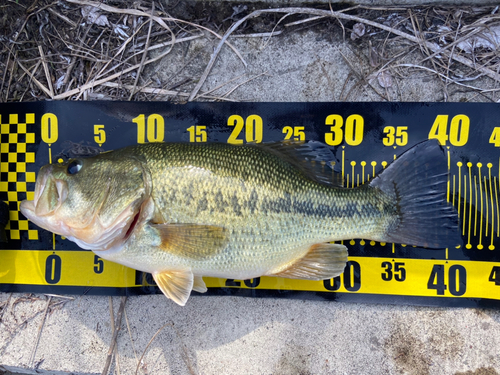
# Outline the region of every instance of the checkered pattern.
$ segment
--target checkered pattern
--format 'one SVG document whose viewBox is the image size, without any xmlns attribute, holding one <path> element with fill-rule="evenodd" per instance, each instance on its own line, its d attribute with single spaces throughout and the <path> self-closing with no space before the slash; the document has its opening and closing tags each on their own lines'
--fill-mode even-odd
<svg viewBox="0 0 500 375">
<path fill-rule="evenodd" d="M 38 240 L 38 231 L 35 229 L 31 229 L 32 224 L 20 213 L 19 208 L 20 202 L 25 199 L 34 200 L 34 194 L 36 173 L 27 171 L 27 164 L 35 162 L 35 152 L 27 152 L 35 142 L 35 135 L 34 131 L 35 117 L 35 113 L 27 113 L 24 117 L 24 122 L 19 122 L 19 114 L 10 114 L 7 118 L 0 116 L 0 200 L 8 202 L 10 214 L 10 220 L 6 228 L 8 232 L 8 237 L 13 240 L 20 240 L 22 231 L 26 231 L 30 240 Z"/>
</svg>

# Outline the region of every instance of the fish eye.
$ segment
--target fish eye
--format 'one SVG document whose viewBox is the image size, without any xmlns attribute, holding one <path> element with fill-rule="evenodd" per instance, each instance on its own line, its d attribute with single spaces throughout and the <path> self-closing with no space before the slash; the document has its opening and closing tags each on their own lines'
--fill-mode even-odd
<svg viewBox="0 0 500 375">
<path fill-rule="evenodd" d="M 73 175 L 77 173 L 81 170 L 82 166 L 82 162 L 79 160 L 74 160 L 68 165 L 67 169 L 67 173 L 71 175 Z"/>
</svg>

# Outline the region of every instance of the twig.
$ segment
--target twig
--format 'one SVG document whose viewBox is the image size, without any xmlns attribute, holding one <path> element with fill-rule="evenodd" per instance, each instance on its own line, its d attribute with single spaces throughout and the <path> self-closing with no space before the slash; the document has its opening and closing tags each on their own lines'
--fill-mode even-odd
<svg viewBox="0 0 500 375">
<path fill-rule="evenodd" d="M 0 87 L 0 93 L 3 89 L 4 85 L 6 76 L 10 62 L 12 53 L 10 49 L 9 48 L 9 53 L 7 61 L 5 65 L 6 66 L 3 77 Z M 22 32 L 31 16 L 31 14 L 26 17 L 20 29 L 16 34 L 14 38 L 13 42 L 16 43 L 19 36 Z M 5 100 L 6 101 L 7 101 L 11 83 L 14 75 L 12 71 L 10 77 L 9 75 L 9 80 L 6 91 Z M 14 55 L 14 60 L 18 59 L 17 58 L 17 49 Z M 14 64 L 11 65 L 14 67 Z M 13 72 L 14 68 L 12 68 Z"/>
<path fill-rule="evenodd" d="M 325 16 L 314 16 L 303 20 L 300 20 L 284 24 L 285 27 L 288 27 L 297 25 L 321 19 L 325 18 Z"/>
<path fill-rule="evenodd" d="M 64 21 L 68 23 L 71 27 L 76 28 L 77 26 L 78 25 L 67 17 L 57 12 L 53 9 L 52 8 L 48 8 L 48 11 L 60 18 Z"/>
<path fill-rule="evenodd" d="M 138 363 L 137 353 L 135 348 L 134 341 L 133 341 L 130 327 L 126 310 L 124 310 L 124 314 L 127 328 L 130 340 L 136 361 Z"/>
<path fill-rule="evenodd" d="M 363 74 L 359 72 L 355 69 L 351 63 L 351 62 L 339 49 L 339 52 L 342 57 L 351 70 L 353 74 L 357 78 L 359 83 L 360 82 L 362 81 L 366 82 L 369 87 L 378 95 L 385 100 L 389 100 L 388 99 L 380 93 L 363 75 Z M 356 83 L 354 87 L 350 90 L 349 91 L 344 99 L 340 101 L 345 101 L 350 94 L 351 90 L 358 84 Z M 345 84 L 344 87 L 345 89 Z"/>
<path fill-rule="evenodd" d="M 165 327 L 169 325 L 173 327 L 173 323 L 170 322 L 165 324 L 159 329 L 157 331 L 152 337 L 145 348 L 140 358 L 136 368 L 135 375 L 137 375 L 139 370 L 140 365 L 149 347 L 154 340 Z"/>
<path fill-rule="evenodd" d="M 6 302 L 5 303 L 4 308 L 3 306 L 2 311 L 0 317 L 0 323 L 4 322 L 3 321 L 3 317 L 9 305 L 10 300 L 12 296 L 12 292 L 10 292 Z"/>
<path fill-rule="evenodd" d="M 33 81 L 37 86 L 49 96 L 51 96 L 51 94 L 49 90 L 39 81 L 34 77 L 34 73 L 32 73 L 25 68 L 21 63 L 20 61 L 17 61 L 17 63 Z M 52 98 L 55 99 L 55 96 L 54 98 L 52 94 Z M 40 64 L 35 65 L 38 67 L 39 65 Z"/>
<path fill-rule="evenodd" d="M 55 96 L 54 99 L 59 100 L 57 99 L 62 99 L 78 94 L 80 94 L 87 90 L 119 77 L 124 74 L 128 73 L 137 69 L 140 64 L 137 64 L 129 68 L 123 70 L 105 78 L 91 82 L 85 84 L 80 87 L 66 92 Z M 157 55 L 156 57 L 146 61 L 143 65 L 146 65 L 161 59 L 171 51 Z"/>
<path fill-rule="evenodd" d="M 246 80 L 238 84 L 231 89 L 222 96 L 224 98 L 228 96 L 232 93 L 238 88 L 243 85 L 249 82 L 262 76 L 267 74 L 269 72 L 264 72 L 249 78 Z"/>
<path fill-rule="evenodd" d="M 115 326 L 115 330 L 114 328 L 110 346 L 104 368 L 101 375 L 107 375 L 108 373 L 112 358 L 113 358 L 113 353 L 116 345 L 118 334 L 121 328 L 121 323 L 124 309 L 126 304 L 127 296 L 122 296 L 120 306 L 118 311 Z"/>
<path fill-rule="evenodd" d="M 49 296 L 46 305 L 43 315 L 41 324 L 40 324 L 36 340 L 30 358 L 29 363 L 29 367 L 32 368 L 34 367 L 34 360 L 36 353 L 37 348 L 40 340 L 41 334 L 46 318 L 48 310 L 52 297 L 53 296 Z"/>
<path fill-rule="evenodd" d="M 132 35 L 129 37 L 127 39 L 120 47 L 116 52 L 114 56 L 106 62 L 106 63 L 100 70 L 96 75 L 96 78 L 98 78 L 104 75 L 105 75 L 104 71 L 109 65 L 112 62 L 123 52 L 124 52 L 128 44 L 132 41 L 133 41 L 136 36 L 140 31 L 142 28 L 146 23 L 142 23 L 144 24 L 139 25 Z M 144 52 L 148 49 L 144 49 L 144 50 L 136 54 L 134 54 L 125 60 L 121 62 L 118 66 L 123 65 L 125 62 L 141 53 L 146 53 Z M 112 71 L 116 68 L 114 68 L 108 71 L 108 72 Z M 171 33 L 172 33 L 170 29 L 169 31 Z M 151 23 L 148 24 L 152 25 Z"/>
<path fill-rule="evenodd" d="M 63 87 L 69 88 L 68 82 L 70 81 L 71 74 L 73 69 L 76 64 L 77 60 L 76 59 L 77 56 L 75 52 L 72 53 L 72 56 L 70 63 L 66 70 L 66 75 L 63 81 Z M 83 36 L 80 41 L 78 48 L 79 49 L 81 49 L 89 31 L 92 25 L 90 24 L 89 24 L 86 29 Z"/>
<path fill-rule="evenodd" d="M 152 18 L 149 22 L 148 34 L 147 35 L 146 42 L 143 55 L 142 56 L 141 62 L 137 71 L 135 81 L 128 100 L 131 101 L 133 96 L 134 96 L 139 79 L 146 59 L 148 50 L 150 43 L 150 37 L 153 23 Z M 151 13 L 151 17 L 153 17 L 154 13 L 154 2 L 152 2 Z M 173 39 L 174 37 L 173 42 L 175 41 L 175 37 L 172 33 Z"/>
<path fill-rule="evenodd" d="M 159 88 L 142 87 L 137 89 L 139 91 L 143 93 L 151 94 L 156 95 L 173 96 L 188 97 L 189 95 L 188 93 L 178 92 L 180 91 L 167 90 Z M 132 85 L 128 85 L 111 82 L 106 82 L 101 84 L 101 86 L 113 88 L 121 88 L 123 89 L 130 90 L 134 87 Z M 212 100 L 221 100 L 231 102 L 238 102 L 238 100 L 231 99 L 212 96 L 209 96 L 202 93 L 199 97 L 201 97 Z"/>
<path fill-rule="evenodd" d="M 188 41 L 194 40 L 202 37 L 205 35 L 195 35 L 190 37 L 180 38 L 176 38 L 174 44 L 174 41 L 170 41 L 157 44 L 149 47 L 149 52 L 166 46 L 172 46 L 175 44 Z M 126 59 L 118 64 L 114 66 L 105 72 L 102 72 L 109 64 L 111 62 L 116 58 L 114 57 L 109 60 L 106 64 L 101 70 L 101 72 L 97 73 L 96 78 L 102 77 L 111 72 L 115 70 L 137 55 L 145 53 L 146 50 L 142 50 L 130 56 Z M 164 55 L 168 54 L 170 51 L 169 49 Z M 121 52 L 121 48 L 117 54 L 117 55 Z"/>
<path fill-rule="evenodd" d="M 231 38 L 254 38 L 271 37 L 276 36 L 282 34 L 282 30 L 279 30 L 277 31 L 266 32 L 260 33 L 244 34 L 232 35 Z"/>
<path fill-rule="evenodd" d="M 448 81 L 459 86 L 465 87 L 473 90 L 481 92 L 481 93 L 496 92 L 500 91 L 500 87 L 491 89 L 484 89 L 477 87 L 469 85 L 464 84 L 455 79 L 450 78 L 450 77 L 435 70 L 427 67 L 413 64 L 407 64 L 401 63 L 403 64 L 398 64 L 386 68 L 380 69 L 378 73 L 389 69 L 390 68 L 405 67 L 419 69 L 431 72 L 441 77 L 446 81 Z M 476 79 L 480 77 L 474 77 Z"/>
<path fill-rule="evenodd" d="M 48 296 L 49 297 L 53 297 L 65 299 L 72 300 L 76 299 L 74 297 L 61 295 L 55 294 L 49 294 L 45 293 L 44 295 Z"/>
<path fill-rule="evenodd" d="M 237 80 L 242 77 L 246 75 L 246 73 L 244 73 L 240 75 L 231 79 L 230 80 L 215 87 L 198 96 L 197 98 L 200 98 L 217 90 L 220 88 L 221 88 L 232 82 Z"/>
<path fill-rule="evenodd" d="M 54 96 L 54 92 L 51 79 L 50 74 L 48 67 L 43 50 L 43 48 L 40 44 L 38 47 L 40 55 L 46 78 L 49 92 L 51 98 L 55 97 Z"/>
</svg>

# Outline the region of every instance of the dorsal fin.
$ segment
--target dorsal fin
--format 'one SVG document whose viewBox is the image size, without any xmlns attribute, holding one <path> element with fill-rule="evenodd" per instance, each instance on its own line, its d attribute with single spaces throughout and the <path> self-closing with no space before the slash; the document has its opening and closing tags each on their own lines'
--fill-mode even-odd
<svg viewBox="0 0 500 375">
<path fill-rule="evenodd" d="M 284 141 L 282 142 L 275 142 L 260 144 L 253 144 L 253 146 L 261 148 L 275 155 L 298 168 L 305 176 L 317 182 L 337 187 L 343 187 L 343 180 L 340 173 L 334 171 L 332 163 L 337 160 L 331 150 L 327 146 L 320 142 L 314 141 L 305 142 L 293 141 Z"/>
</svg>

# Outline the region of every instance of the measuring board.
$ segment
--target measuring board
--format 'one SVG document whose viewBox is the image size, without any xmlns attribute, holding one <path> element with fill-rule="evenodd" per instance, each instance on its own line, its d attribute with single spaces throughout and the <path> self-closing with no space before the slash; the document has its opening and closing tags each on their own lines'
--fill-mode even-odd
<svg viewBox="0 0 500 375">
<path fill-rule="evenodd" d="M 404 245 L 360 240 L 343 241 L 349 251 L 349 261 L 342 275 L 332 280 L 308 281 L 268 277 L 246 280 L 204 278 L 210 294 L 295 298 L 316 298 L 345 301 L 454 306 L 500 307 L 500 106 L 495 104 L 465 103 L 201 103 L 173 104 L 162 102 L 40 102 L 0 104 L 1 143 L 0 199 L 9 204 L 10 220 L 6 228 L 9 242 L 0 244 L 0 290 L 6 292 L 30 292 L 115 295 L 154 293 L 158 292 L 150 275 L 109 262 L 63 238 L 38 228 L 19 212 L 20 200 L 33 199 L 36 173 L 44 164 L 63 162 L 69 158 L 89 155 L 138 143 L 153 142 L 226 142 L 237 144 L 293 140 L 315 140 L 327 144 L 335 157 L 331 162 L 334 170 L 342 175 L 345 188 L 351 188 L 367 182 L 405 151 L 421 141 L 434 138 L 443 146 L 449 169 L 447 200 L 458 210 L 463 245 L 456 248 L 433 250 Z"/>
</svg>

